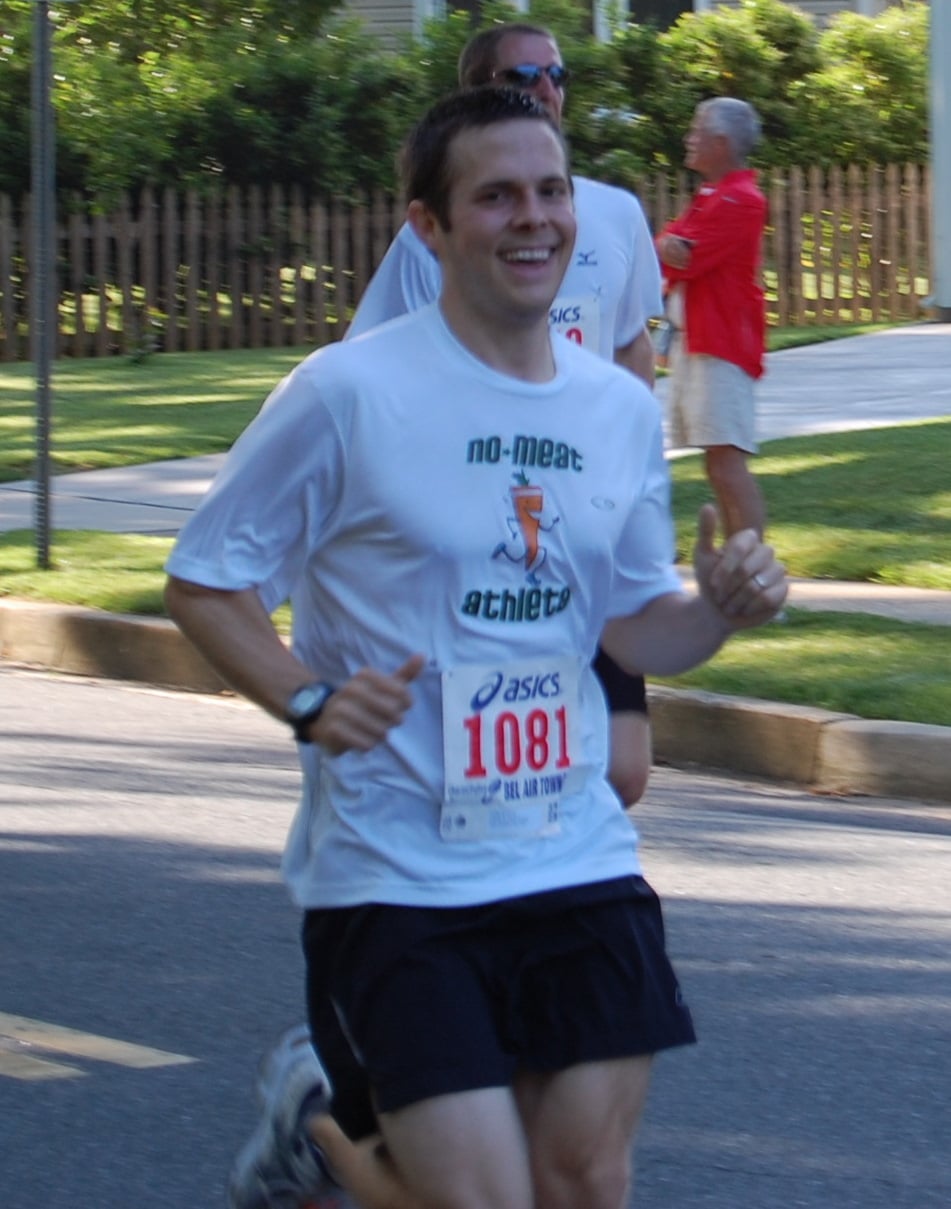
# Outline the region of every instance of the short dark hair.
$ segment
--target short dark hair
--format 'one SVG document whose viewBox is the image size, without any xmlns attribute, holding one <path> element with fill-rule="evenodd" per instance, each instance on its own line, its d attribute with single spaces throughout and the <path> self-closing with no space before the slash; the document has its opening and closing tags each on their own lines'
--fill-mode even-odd
<svg viewBox="0 0 951 1209">
<path fill-rule="evenodd" d="M 491 82 L 497 59 L 499 45 L 503 39 L 511 35 L 539 36 L 549 39 L 557 46 L 557 39 L 551 31 L 544 27 L 528 23 L 512 22 L 494 25 L 474 35 L 465 45 L 458 60 L 458 84 L 464 88 L 485 86 Z"/>
<path fill-rule="evenodd" d="M 444 230 L 449 230 L 449 198 L 451 185 L 450 158 L 451 145 L 456 137 L 466 130 L 483 128 L 506 120 L 525 119 L 543 122 L 553 131 L 565 153 L 566 175 L 568 170 L 568 153 L 562 134 L 544 107 L 528 94 L 511 88 L 479 88 L 461 89 L 435 103 L 412 129 L 403 146 L 400 159 L 401 176 L 405 201 L 419 200 L 432 212 Z"/>
</svg>

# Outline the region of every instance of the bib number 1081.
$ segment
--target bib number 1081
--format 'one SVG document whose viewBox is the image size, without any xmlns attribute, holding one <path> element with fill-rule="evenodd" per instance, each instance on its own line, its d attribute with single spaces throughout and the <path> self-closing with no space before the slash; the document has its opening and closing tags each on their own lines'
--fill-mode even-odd
<svg viewBox="0 0 951 1209">
<path fill-rule="evenodd" d="M 568 724 L 566 707 L 562 705 L 550 713 L 543 709 L 532 709 L 523 716 L 511 711 L 504 711 L 487 720 L 482 714 L 475 714 L 462 719 L 468 740 L 468 760 L 464 772 L 466 778 L 485 778 L 495 772 L 509 777 L 525 768 L 535 773 L 545 770 L 565 770 L 571 767 L 571 758 L 568 747 Z"/>
</svg>

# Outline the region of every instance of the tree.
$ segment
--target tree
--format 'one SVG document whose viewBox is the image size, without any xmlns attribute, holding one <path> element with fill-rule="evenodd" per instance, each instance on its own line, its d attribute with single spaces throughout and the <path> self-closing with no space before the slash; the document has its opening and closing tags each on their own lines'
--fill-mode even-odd
<svg viewBox="0 0 951 1209">
<path fill-rule="evenodd" d="M 119 62 L 141 65 L 187 45 L 195 56 L 203 54 L 207 62 L 215 44 L 214 35 L 229 32 L 249 41 L 263 33 L 284 34 L 299 38 L 312 38 L 318 35 L 326 17 L 339 6 L 339 0 L 205 0 L 199 4 L 191 0 L 71 0 L 59 13 L 63 40 L 99 49 L 110 46 Z"/>
<path fill-rule="evenodd" d="M 0 6 L 0 192 L 18 196 L 28 187 L 30 159 L 30 117 L 31 95 L 30 68 L 31 59 L 30 48 L 31 36 L 30 3 L 22 3 L 14 6 Z"/>
<path fill-rule="evenodd" d="M 790 152 L 796 162 L 843 163 L 927 162 L 929 154 L 928 131 L 928 44 L 929 16 L 927 4 L 917 0 L 887 10 L 872 20 L 846 12 L 838 15 L 823 34 L 819 44 L 821 65 L 790 89 L 792 102 L 801 118 L 799 135 Z"/>
<path fill-rule="evenodd" d="M 324 196 L 395 185 L 394 159 L 405 132 L 429 103 L 455 86 L 458 54 L 475 25 L 471 11 L 455 11 L 391 50 L 370 37 L 358 23 L 335 14 L 336 0 L 73 0 L 53 11 L 58 182 L 63 193 L 80 192 L 107 208 L 125 191 L 140 188 L 284 183 Z M 759 165 L 927 160 L 928 4 L 911 0 L 872 19 L 843 13 L 821 34 L 801 12 L 780 0 L 744 0 L 737 6 L 683 16 L 669 29 L 617 19 L 608 42 L 597 42 L 590 34 L 590 7 L 577 0 L 531 0 L 528 19 L 554 29 L 572 70 L 564 125 L 577 171 L 631 187 L 652 167 L 681 165 L 684 135 L 699 100 L 729 94 L 751 101 L 763 119 L 765 137 L 755 156 Z M 31 18 L 34 0 L 0 0 L 0 190 L 18 198 L 29 189 Z M 481 25 L 526 17 L 503 0 L 488 0 L 478 17 Z"/>
</svg>

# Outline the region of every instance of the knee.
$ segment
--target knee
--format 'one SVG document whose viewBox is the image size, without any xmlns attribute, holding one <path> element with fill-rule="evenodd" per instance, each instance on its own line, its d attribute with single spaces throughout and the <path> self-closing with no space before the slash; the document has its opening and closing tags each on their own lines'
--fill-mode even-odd
<svg viewBox="0 0 951 1209">
<path fill-rule="evenodd" d="M 732 446 L 717 446 L 707 449 L 705 459 L 707 476 L 713 488 L 722 487 L 728 489 L 749 473 L 746 454 Z"/>
<path fill-rule="evenodd" d="M 535 1172 L 536 1202 L 538 1209 L 575 1209 L 578 1205 L 588 1209 L 623 1209 L 627 1201 L 631 1177 L 631 1166 L 627 1156 L 584 1155 L 572 1154 L 568 1149 L 549 1159 L 542 1172 Z"/>
</svg>

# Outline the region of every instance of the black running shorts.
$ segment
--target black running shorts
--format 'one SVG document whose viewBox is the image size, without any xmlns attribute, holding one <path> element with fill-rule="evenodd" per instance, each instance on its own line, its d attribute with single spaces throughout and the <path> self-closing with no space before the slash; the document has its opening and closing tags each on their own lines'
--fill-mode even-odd
<svg viewBox="0 0 951 1209">
<path fill-rule="evenodd" d="M 361 1137 L 374 1130 L 374 1107 L 387 1112 L 436 1095 L 510 1084 L 517 1070 L 550 1072 L 582 1063 L 650 1053 L 695 1041 L 691 1017 L 666 954 L 660 901 L 643 878 L 632 877 L 470 907 L 426 908 L 378 905 L 307 912 L 302 938 L 307 962 L 309 1019 L 315 1044 L 335 1088 L 334 1115 L 350 1136 Z"/>
</svg>

